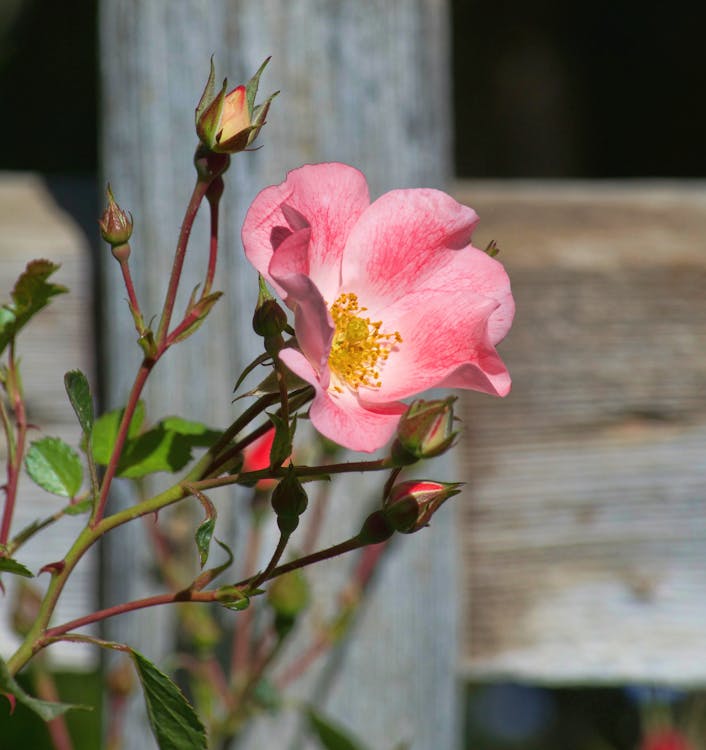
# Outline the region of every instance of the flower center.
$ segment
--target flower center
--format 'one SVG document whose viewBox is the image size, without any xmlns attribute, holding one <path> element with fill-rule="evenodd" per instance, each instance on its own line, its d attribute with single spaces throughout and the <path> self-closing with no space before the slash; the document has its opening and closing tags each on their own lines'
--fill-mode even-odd
<svg viewBox="0 0 706 750">
<path fill-rule="evenodd" d="M 401 343 L 402 339 L 398 332 L 389 333 L 381 332 L 382 321 L 371 321 L 369 317 L 363 317 L 362 313 L 366 312 L 367 308 L 359 307 L 357 295 L 353 293 L 343 293 L 336 300 L 330 310 L 335 328 L 331 349 L 328 360 L 330 368 L 341 382 L 356 390 L 360 387 L 377 388 L 381 386 L 379 366 L 386 361 L 395 344 Z M 334 390 L 342 392 L 342 387 L 334 385 Z"/>
</svg>

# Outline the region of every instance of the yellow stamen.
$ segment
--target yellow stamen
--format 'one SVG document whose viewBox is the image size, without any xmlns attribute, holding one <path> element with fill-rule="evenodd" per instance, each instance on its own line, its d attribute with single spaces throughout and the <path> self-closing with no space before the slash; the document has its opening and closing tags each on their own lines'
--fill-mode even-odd
<svg viewBox="0 0 706 750">
<path fill-rule="evenodd" d="M 375 388 L 381 387 L 379 366 L 386 361 L 395 344 L 402 343 L 402 338 L 398 332 L 389 333 L 381 332 L 382 321 L 373 321 L 361 315 L 367 308 L 359 307 L 357 295 L 353 293 L 343 293 L 336 300 L 330 310 L 335 330 L 328 362 L 330 368 L 340 382 L 357 391 L 358 387 Z M 334 391 L 342 392 L 342 387 L 333 384 Z"/>
</svg>

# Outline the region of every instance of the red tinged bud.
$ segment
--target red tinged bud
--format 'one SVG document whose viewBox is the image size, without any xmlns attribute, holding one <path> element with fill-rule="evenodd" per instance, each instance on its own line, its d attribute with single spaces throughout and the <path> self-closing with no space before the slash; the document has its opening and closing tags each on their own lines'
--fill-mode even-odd
<svg viewBox="0 0 706 750">
<path fill-rule="evenodd" d="M 383 512 L 387 520 L 396 531 L 403 533 L 413 533 L 428 525 L 432 516 L 445 501 L 460 492 L 461 483 L 446 483 L 424 480 L 410 480 L 395 485 L 383 503 Z"/>
<path fill-rule="evenodd" d="M 121 252 L 125 254 L 126 252 L 129 256 L 129 246 L 127 244 L 132 234 L 133 226 L 133 222 L 131 214 L 122 210 L 115 200 L 109 184 L 106 190 L 108 205 L 98 223 L 100 228 L 102 238 L 115 249 L 124 246 L 128 249 Z"/>
</svg>

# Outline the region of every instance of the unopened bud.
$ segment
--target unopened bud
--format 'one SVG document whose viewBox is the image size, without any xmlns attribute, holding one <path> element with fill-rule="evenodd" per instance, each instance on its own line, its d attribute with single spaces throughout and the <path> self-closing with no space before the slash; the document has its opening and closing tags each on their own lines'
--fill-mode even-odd
<svg viewBox="0 0 706 750">
<path fill-rule="evenodd" d="M 100 228 L 102 238 L 114 248 L 121 246 L 127 246 L 127 252 L 129 255 L 129 246 L 127 244 L 132 234 L 133 226 L 132 216 L 120 208 L 114 197 L 109 184 L 106 191 L 108 205 L 98 223 Z"/>
<path fill-rule="evenodd" d="M 285 329 L 287 325 L 287 316 L 285 312 L 270 293 L 262 276 L 259 276 L 259 290 L 257 303 L 252 322 L 255 333 L 267 339 L 279 336 Z"/>
<path fill-rule="evenodd" d="M 299 517 L 306 510 L 308 503 L 308 497 L 291 464 L 288 471 L 272 492 L 271 505 L 277 516 L 278 527 L 283 534 L 290 534 L 298 527 Z"/>
<path fill-rule="evenodd" d="M 270 58 L 268 58 L 247 84 L 238 86 L 227 93 L 228 85 L 225 79 L 219 92 L 215 92 L 215 71 L 212 59 L 209 78 L 196 111 L 196 130 L 202 144 L 210 151 L 223 154 L 232 154 L 245 150 L 255 139 L 264 125 L 266 116 L 272 100 L 276 93 L 267 98 L 262 105 L 254 105 L 261 74 Z"/>
<path fill-rule="evenodd" d="M 392 456 L 399 464 L 404 465 L 419 459 L 437 456 L 446 451 L 453 443 L 457 433 L 453 431 L 454 416 L 452 407 L 457 397 L 448 397 L 447 399 L 430 401 L 420 400 L 414 401 L 400 420 L 397 432 L 397 437 L 392 447 Z"/>
<path fill-rule="evenodd" d="M 365 520 L 358 536 L 359 539 L 364 545 L 377 544 L 385 541 L 393 535 L 395 530 L 386 517 L 383 511 L 378 510 L 369 515 Z"/>
<path fill-rule="evenodd" d="M 394 486 L 383 504 L 383 513 L 386 519 L 395 530 L 402 533 L 413 533 L 428 525 L 432 516 L 446 500 L 460 492 L 461 483 L 445 483 L 423 480 L 409 480 Z"/>
</svg>

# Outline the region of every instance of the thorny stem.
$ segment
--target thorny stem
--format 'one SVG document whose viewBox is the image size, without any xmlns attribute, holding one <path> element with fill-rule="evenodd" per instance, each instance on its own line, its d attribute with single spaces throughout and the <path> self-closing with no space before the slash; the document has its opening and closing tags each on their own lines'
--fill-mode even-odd
<svg viewBox="0 0 706 750">
<path fill-rule="evenodd" d="M 5 413 L 3 420 L 7 432 L 9 427 L 8 441 L 7 480 L 5 488 L 5 502 L 0 530 L 0 545 L 6 544 L 9 537 L 14 510 L 25 447 L 27 428 L 26 414 L 22 388 L 15 356 L 15 343 L 14 338 L 10 340 L 7 373 L 7 389 L 12 398 L 12 406 L 14 413 L 17 431 L 16 439 L 12 440 L 12 429 Z"/>
</svg>

